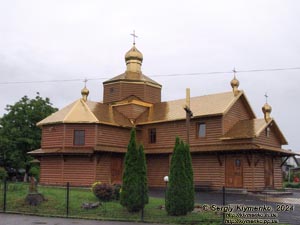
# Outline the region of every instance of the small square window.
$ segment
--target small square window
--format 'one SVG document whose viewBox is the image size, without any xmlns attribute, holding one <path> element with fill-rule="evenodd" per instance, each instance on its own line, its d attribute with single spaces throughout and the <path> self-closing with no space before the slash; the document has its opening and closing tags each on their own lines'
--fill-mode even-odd
<svg viewBox="0 0 300 225">
<path fill-rule="evenodd" d="M 74 130 L 74 145 L 84 145 L 85 143 L 85 131 L 83 130 Z"/>
<path fill-rule="evenodd" d="M 197 134 L 198 132 L 198 137 L 205 137 L 206 135 L 206 124 L 204 123 L 199 123 L 198 125 L 198 129 Z"/>
<path fill-rule="evenodd" d="M 152 128 L 148 130 L 149 138 L 149 143 L 156 143 L 156 128 Z"/>
</svg>

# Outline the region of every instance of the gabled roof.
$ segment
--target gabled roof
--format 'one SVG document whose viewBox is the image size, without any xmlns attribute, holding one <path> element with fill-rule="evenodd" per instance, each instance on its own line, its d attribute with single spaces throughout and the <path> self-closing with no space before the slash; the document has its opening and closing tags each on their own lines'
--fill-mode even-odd
<svg viewBox="0 0 300 225">
<path fill-rule="evenodd" d="M 99 123 L 117 126 L 132 127 L 132 122 L 131 124 L 129 118 L 127 118 L 114 107 L 118 105 L 102 104 L 104 103 L 89 101 L 85 101 L 80 99 L 76 101 L 49 116 L 37 124 L 39 126 L 48 124 L 63 123 Z M 196 97 L 192 97 L 190 101 L 191 107 L 190 107 L 193 113 L 193 118 L 208 116 L 217 116 L 226 114 L 230 109 L 239 99 L 243 99 L 246 103 L 246 106 L 254 119 L 255 115 L 249 104 L 243 91 L 239 91 L 241 92 L 236 96 L 231 92 L 220 93 Z M 186 101 L 185 99 L 179 99 L 179 100 L 157 103 L 148 106 L 150 111 L 147 111 L 136 120 L 136 125 L 164 122 L 178 120 L 184 120 L 186 116 L 184 108 Z"/>
<path fill-rule="evenodd" d="M 265 119 L 251 119 L 249 120 L 242 120 L 237 122 L 221 139 L 223 140 L 244 139 L 250 138 L 254 138 L 258 137 L 261 133 L 263 131 L 270 125 L 275 129 L 275 131 L 279 137 L 282 144 L 287 144 L 287 141 L 282 133 L 279 128 L 274 119 L 269 120 L 267 123 Z"/>
<path fill-rule="evenodd" d="M 39 126 L 47 124 L 60 123 L 95 123 L 99 122 L 98 120 L 92 112 L 84 100 L 80 99 L 76 101 L 67 106 L 60 110 L 52 114 L 38 123 L 36 124 Z"/>
<path fill-rule="evenodd" d="M 242 91 L 235 97 L 232 91 L 228 92 L 208 95 L 203 96 L 193 97 L 190 100 L 190 107 L 193 114 L 193 118 L 201 117 L 206 116 L 213 116 L 222 115 L 226 114 L 229 110 L 235 103 L 238 99 L 243 98 L 245 101 L 249 109 L 249 113 L 255 118 L 255 115 L 248 102 L 243 91 Z M 186 99 L 180 99 L 178 100 L 158 103 L 154 104 L 152 112 L 148 117 L 146 116 L 138 121 L 138 124 L 142 124 L 162 122 L 168 121 L 181 120 L 186 119 L 186 113 L 184 109 L 183 109 L 186 103 Z"/>
</svg>

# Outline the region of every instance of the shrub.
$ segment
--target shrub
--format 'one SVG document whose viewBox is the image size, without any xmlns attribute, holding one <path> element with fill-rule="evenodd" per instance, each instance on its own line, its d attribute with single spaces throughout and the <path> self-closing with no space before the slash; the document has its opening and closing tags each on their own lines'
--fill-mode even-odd
<svg viewBox="0 0 300 225">
<path fill-rule="evenodd" d="M 97 182 L 92 185 L 92 191 L 97 198 L 102 201 L 108 201 L 112 200 L 113 196 L 113 186 L 111 185 L 99 182 Z"/>
<path fill-rule="evenodd" d="M 40 170 L 38 167 L 34 166 L 35 167 L 31 167 L 29 171 L 29 174 L 34 177 L 38 180 L 39 180 Z"/>
<path fill-rule="evenodd" d="M 148 203 L 148 196 L 146 166 L 146 162 L 143 147 L 141 146 L 138 147 L 136 141 L 136 132 L 134 127 L 131 132 L 131 135 L 127 150 L 125 157 L 125 166 L 123 176 L 123 180 L 122 191 L 120 197 L 120 202 L 122 206 L 126 207 L 129 212 L 137 212 L 143 209 L 144 205 Z"/>
<path fill-rule="evenodd" d="M 7 171 L 2 167 L 0 167 L 0 180 L 5 180 L 3 179 L 8 177 Z"/>
<path fill-rule="evenodd" d="M 300 188 L 300 183 L 286 183 L 285 186 L 287 188 Z"/>
<path fill-rule="evenodd" d="M 113 187 L 113 197 L 115 200 L 119 200 L 120 198 L 120 194 L 122 185 L 120 184 L 114 184 Z"/>
<path fill-rule="evenodd" d="M 169 215 L 178 216 L 185 215 L 189 212 L 191 207 L 189 201 L 191 199 L 191 195 L 189 193 L 191 182 L 186 172 L 185 146 L 183 142 L 177 137 L 175 142 L 174 151 L 172 156 L 169 177 L 169 182 L 166 195 L 166 209 Z"/>
</svg>

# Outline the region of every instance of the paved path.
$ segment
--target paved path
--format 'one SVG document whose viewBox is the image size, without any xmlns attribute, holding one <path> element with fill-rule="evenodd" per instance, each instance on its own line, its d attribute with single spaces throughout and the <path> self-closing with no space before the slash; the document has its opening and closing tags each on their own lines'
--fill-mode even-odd
<svg viewBox="0 0 300 225">
<path fill-rule="evenodd" d="M 72 219 L 65 218 L 43 217 L 33 216 L 14 214 L 8 214 L 0 213 L 0 225 L 145 225 L 145 223 L 124 222 L 102 221 L 90 220 Z"/>
</svg>

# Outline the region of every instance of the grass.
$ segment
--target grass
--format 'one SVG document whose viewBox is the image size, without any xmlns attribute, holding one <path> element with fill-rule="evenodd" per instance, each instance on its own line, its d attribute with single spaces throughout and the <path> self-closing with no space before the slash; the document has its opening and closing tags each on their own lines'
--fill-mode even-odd
<svg viewBox="0 0 300 225">
<path fill-rule="evenodd" d="M 30 206 L 25 203 L 25 198 L 28 193 L 28 184 L 24 183 L 8 183 L 6 212 L 10 212 L 48 216 L 57 216 L 62 217 L 66 216 L 67 207 L 66 200 L 66 189 L 58 187 L 39 187 L 38 191 L 43 194 L 47 201 L 45 201 L 38 206 Z M 126 209 L 121 206 L 118 201 L 105 202 L 99 208 L 86 210 L 81 208 L 82 203 L 87 202 L 98 202 L 97 198 L 92 193 L 89 189 L 79 188 L 70 188 L 69 217 L 84 218 L 90 219 L 105 220 L 134 221 L 141 221 L 141 213 L 128 213 Z M 164 198 L 155 198 L 151 197 L 149 200 L 149 204 L 146 205 L 144 212 L 144 221 L 147 222 L 163 223 L 182 224 L 196 224 L 217 225 L 221 224 L 221 217 L 212 212 L 191 213 L 186 216 L 168 216 L 165 211 L 158 208 L 164 204 Z M 3 183 L 0 187 L 0 212 L 3 208 Z"/>
</svg>

